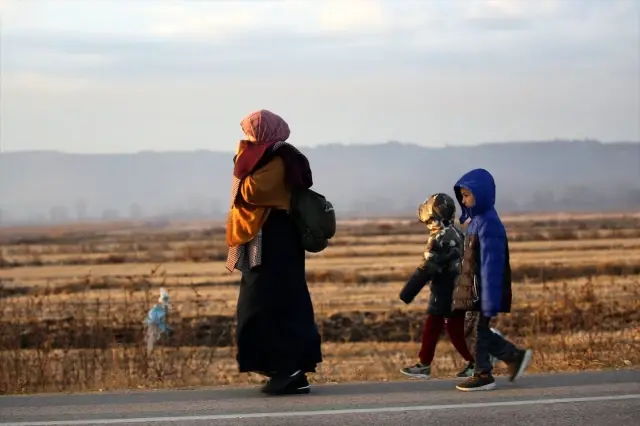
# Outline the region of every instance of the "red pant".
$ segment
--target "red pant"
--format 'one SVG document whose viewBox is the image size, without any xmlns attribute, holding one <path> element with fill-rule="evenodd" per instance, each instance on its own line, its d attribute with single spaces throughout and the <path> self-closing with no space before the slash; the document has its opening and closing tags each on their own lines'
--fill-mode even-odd
<svg viewBox="0 0 640 426">
<path fill-rule="evenodd" d="M 422 341 L 419 356 L 421 364 L 426 365 L 430 365 L 433 360 L 437 343 L 445 325 L 445 316 L 439 315 L 427 315 L 422 334 Z M 464 312 L 457 312 L 449 317 L 446 322 L 446 331 L 453 345 L 461 356 L 468 362 L 473 360 L 473 357 L 468 349 L 464 336 L 465 317 Z"/>
</svg>

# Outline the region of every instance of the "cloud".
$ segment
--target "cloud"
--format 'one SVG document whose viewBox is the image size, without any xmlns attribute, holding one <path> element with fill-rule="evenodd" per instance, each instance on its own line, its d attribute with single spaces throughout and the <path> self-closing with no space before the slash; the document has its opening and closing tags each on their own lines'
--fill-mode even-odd
<svg viewBox="0 0 640 426">
<path fill-rule="evenodd" d="M 637 0 L 498 0 L 204 1 L 130 1 L 125 4 L 111 0 L 20 0 L 3 9 L 3 96 L 7 147 L 36 146 L 41 138 L 56 146 L 80 146 L 86 140 L 96 141 L 95 149 L 125 150 L 207 140 L 232 141 L 237 137 L 237 121 L 250 110 L 265 107 L 284 112 L 296 125 L 296 138 L 312 143 L 334 140 L 353 141 L 418 140 L 431 143 L 563 136 L 616 138 L 620 135 L 637 135 L 639 57 Z M 47 123 L 34 128 L 33 121 Z"/>
<path fill-rule="evenodd" d="M 321 3 L 317 16 L 319 29 L 331 33 L 386 32 L 397 25 L 388 12 L 383 1 L 377 0 L 343 0 L 341 1 L 326 1 Z"/>
<path fill-rule="evenodd" d="M 250 1 L 230 2 L 222 1 L 204 2 L 158 3 L 149 9 L 149 15 L 154 22 L 150 27 L 150 32 L 155 35 L 214 41 L 227 41 L 237 37 L 244 37 L 248 34 L 259 34 L 271 32 L 286 32 L 293 35 L 303 35 L 370 34 L 386 32 L 399 27 L 399 22 L 395 21 L 389 12 L 388 1 L 380 0 L 323 0 L 322 2 L 306 0 L 285 0 L 283 1 Z"/>
<path fill-rule="evenodd" d="M 627 23 L 634 18 L 633 11 L 638 12 L 638 2 L 634 0 L 522 0 L 461 0 L 455 1 L 413 0 L 292 0 L 184 1 L 155 0 L 151 2 L 143 1 L 129 1 L 125 8 L 122 3 L 109 0 L 47 0 L 5 1 L 8 7 L 5 29 L 8 33 L 51 34 L 65 31 L 83 35 L 109 34 L 113 36 L 122 36 L 196 39 L 214 41 L 225 41 L 250 34 L 255 36 L 274 31 L 295 35 L 308 34 L 332 36 L 343 34 L 373 35 L 394 33 L 402 31 L 438 34 L 438 30 L 447 27 L 461 31 L 474 22 L 504 22 L 504 28 L 517 28 L 507 22 L 528 22 L 550 26 L 551 31 L 560 22 L 578 21 L 605 22 L 612 24 L 626 16 Z"/>
<path fill-rule="evenodd" d="M 3 73 L 2 80 L 5 94 L 19 93 L 39 93 L 45 95 L 62 95 L 75 93 L 79 93 L 85 91 L 94 91 L 102 86 L 96 84 L 96 80 L 89 78 L 84 78 L 57 76 L 49 74 L 33 72 L 24 72 L 16 73 L 11 72 L 7 73 Z"/>
<path fill-rule="evenodd" d="M 163 37 L 176 37 L 214 41 L 225 41 L 242 34 L 252 29 L 258 32 L 265 29 L 263 16 L 269 16 L 273 5 L 268 2 L 262 2 L 241 7 L 228 2 L 176 2 L 168 4 L 158 3 L 150 7 L 149 16 L 152 22 L 149 26 L 149 34 Z"/>
<path fill-rule="evenodd" d="M 469 3 L 466 14 L 468 19 L 513 19 L 517 20 L 524 19 L 544 19 L 556 17 L 563 7 L 567 7 L 571 3 L 566 1 L 563 2 L 555 0 L 520 1 L 502 0 L 483 0 L 479 1 L 473 0 Z"/>
<path fill-rule="evenodd" d="M 244 75 L 279 73 L 339 74 L 353 76 L 359 73 L 384 73 L 399 69 L 417 69 L 424 67 L 449 72 L 459 67 L 477 71 L 498 67 L 502 69 L 540 69 L 551 63 L 576 67 L 591 61 L 632 61 L 637 43 L 637 22 L 632 20 L 638 3 L 631 0 L 611 0 L 605 3 L 582 0 L 555 1 L 549 0 L 475 0 L 448 2 L 411 0 L 237 1 L 129 2 L 125 9 L 119 2 L 92 0 L 78 1 L 31 0 L 12 4 L 4 39 L 3 66 L 9 72 L 45 73 L 86 77 L 139 79 L 159 75 L 173 76 Z"/>
<path fill-rule="evenodd" d="M 15 1 L 11 0 L 0 0 L 0 13 L 4 13 L 8 12 L 10 8 L 14 5 L 15 5 Z"/>
</svg>

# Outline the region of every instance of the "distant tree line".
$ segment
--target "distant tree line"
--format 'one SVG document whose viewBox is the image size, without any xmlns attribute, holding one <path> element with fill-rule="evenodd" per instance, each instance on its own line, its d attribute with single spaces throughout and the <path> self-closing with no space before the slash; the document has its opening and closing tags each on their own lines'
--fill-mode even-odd
<svg viewBox="0 0 640 426">
<path fill-rule="evenodd" d="M 130 204 L 127 209 L 105 208 L 99 214 L 89 215 L 87 203 L 79 201 L 72 206 L 57 205 L 50 207 L 48 211 L 25 218 L 14 214 L 8 209 L 0 208 L 0 225 L 27 224 L 60 224 L 73 222 L 153 219 L 180 220 L 223 219 L 226 213 L 218 201 L 214 201 L 209 209 L 189 207 L 181 207 L 170 210 L 155 212 L 149 212 L 141 205 L 137 203 Z M 507 195 L 498 197 L 497 206 L 502 213 L 532 212 L 587 211 L 640 211 L 640 188 L 612 193 L 594 191 L 585 186 L 567 187 L 560 196 L 549 190 L 534 191 L 530 198 L 523 202 L 516 201 Z M 402 198 L 396 199 L 390 197 L 374 196 L 345 203 L 335 202 L 339 214 L 351 216 L 413 215 L 417 206 L 422 200 Z"/>
</svg>

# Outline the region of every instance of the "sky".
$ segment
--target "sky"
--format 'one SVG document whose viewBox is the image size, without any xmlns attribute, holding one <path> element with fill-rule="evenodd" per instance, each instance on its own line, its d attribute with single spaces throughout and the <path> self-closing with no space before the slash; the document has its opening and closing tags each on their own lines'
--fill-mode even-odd
<svg viewBox="0 0 640 426">
<path fill-rule="evenodd" d="M 640 0 L 341 0 L 235 1 L 173 0 L 0 0 L 1 28 L 0 74 L 1 82 L 1 142 L 3 151 L 44 150 L 97 153 L 200 150 L 233 151 L 242 134 L 239 123 L 244 116 L 258 109 L 268 109 L 282 116 L 291 128 L 291 142 L 302 147 L 331 143 L 379 143 L 393 140 L 429 146 L 461 145 L 506 141 L 546 140 L 558 138 L 640 141 Z"/>
</svg>

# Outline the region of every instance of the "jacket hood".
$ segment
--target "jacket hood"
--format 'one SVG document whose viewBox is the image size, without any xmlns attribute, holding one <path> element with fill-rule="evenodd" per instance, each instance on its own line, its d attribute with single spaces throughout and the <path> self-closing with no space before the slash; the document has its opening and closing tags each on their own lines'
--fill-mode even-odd
<svg viewBox="0 0 640 426">
<path fill-rule="evenodd" d="M 454 187 L 456 198 L 461 208 L 462 213 L 460 217 L 460 223 L 464 223 L 470 216 L 472 218 L 477 215 L 481 214 L 494 207 L 495 201 L 496 188 L 494 178 L 487 170 L 479 168 L 470 171 L 462 176 L 456 183 Z M 462 201 L 461 188 L 465 188 L 471 192 L 475 199 L 475 205 L 470 208 L 465 207 Z"/>
</svg>

